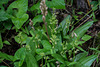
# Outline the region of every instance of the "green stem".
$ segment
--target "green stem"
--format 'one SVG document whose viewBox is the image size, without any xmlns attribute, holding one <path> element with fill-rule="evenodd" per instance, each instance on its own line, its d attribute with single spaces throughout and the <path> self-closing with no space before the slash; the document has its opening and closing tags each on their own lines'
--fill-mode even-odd
<svg viewBox="0 0 100 67">
<path fill-rule="evenodd" d="M 92 9 L 86 14 L 79 20 L 73 25 L 75 25 L 79 22 L 90 13 L 94 10 Z M 96 7 L 100 4 L 98 4 L 94 7 Z"/>
</svg>

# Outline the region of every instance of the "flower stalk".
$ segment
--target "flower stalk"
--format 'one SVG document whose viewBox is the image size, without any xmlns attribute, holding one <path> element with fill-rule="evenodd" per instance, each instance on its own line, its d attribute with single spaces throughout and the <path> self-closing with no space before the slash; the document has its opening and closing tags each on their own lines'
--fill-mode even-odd
<svg viewBox="0 0 100 67">
<path fill-rule="evenodd" d="M 45 3 L 45 0 L 41 0 L 40 7 L 41 12 L 43 16 L 42 17 L 45 27 L 46 33 L 47 31 L 48 40 L 50 40 L 47 28 L 47 22 L 44 20 L 46 20 L 46 16 L 48 12 L 47 10 L 48 8 Z"/>
</svg>

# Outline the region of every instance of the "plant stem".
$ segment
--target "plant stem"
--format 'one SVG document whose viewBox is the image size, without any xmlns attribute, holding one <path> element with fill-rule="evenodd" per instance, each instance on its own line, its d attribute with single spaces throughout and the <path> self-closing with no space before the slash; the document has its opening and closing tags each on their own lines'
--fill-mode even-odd
<svg viewBox="0 0 100 67">
<path fill-rule="evenodd" d="M 46 33 L 47 31 L 48 40 L 50 40 L 47 28 L 47 22 L 46 24 L 45 20 L 43 20 L 45 27 Z"/>
<path fill-rule="evenodd" d="M 0 61 L 1 61 L 6 65 L 9 67 L 10 67 L 7 63 L 0 59 Z"/>
<path fill-rule="evenodd" d="M 79 22 L 86 16 L 94 10 L 92 9 L 86 14 L 79 20 L 73 25 L 75 25 Z M 98 4 L 94 7 L 96 7 L 100 4 Z"/>
</svg>

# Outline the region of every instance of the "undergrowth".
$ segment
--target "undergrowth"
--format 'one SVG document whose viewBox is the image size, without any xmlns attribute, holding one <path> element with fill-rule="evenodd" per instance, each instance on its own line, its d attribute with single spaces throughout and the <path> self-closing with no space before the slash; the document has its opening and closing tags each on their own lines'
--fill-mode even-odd
<svg viewBox="0 0 100 67">
<path fill-rule="evenodd" d="M 0 0 L 0 50 L 1 48 L 1 51 L 4 46 L 4 44 L 12 46 L 11 45 L 12 40 L 10 40 L 11 39 L 15 39 L 13 40 L 21 47 L 15 52 L 14 56 L 10 55 L 7 54 L 0 51 L 0 63 L 4 63 L 5 65 L 6 66 L 0 65 L 0 67 L 10 67 L 10 65 L 13 65 L 15 67 L 90 67 L 96 59 L 97 64 L 99 62 L 98 58 L 100 54 L 99 47 L 97 48 L 88 48 L 95 51 L 95 53 L 91 55 L 90 56 L 88 51 L 87 51 L 80 47 L 85 45 L 82 45 L 87 41 L 92 38 L 90 35 L 86 34 L 87 30 L 91 27 L 94 22 L 96 21 L 94 13 L 98 8 L 99 3 L 97 2 L 92 2 L 93 4 L 93 6 L 91 10 L 87 13 L 80 19 L 79 20 L 73 11 L 73 13 L 72 15 L 68 15 L 64 17 L 62 21 L 59 23 L 58 23 L 56 10 L 59 9 L 64 9 L 65 11 L 65 4 L 64 0 L 54 0 L 50 1 L 44 0 L 38 1 L 34 0 L 33 2 L 34 2 L 32 6 L 30 8 L 28 5 L 28 0 L 18 0 L 14 1 L 10 4 L 9 5 L 9 0 Z M 10 38 L 10 39 L 5 38 L 2 36 L 7 30 L 11 31 L 12 29 L 17 34 L 15 35 L 11 35 L 11 37 Z M 90 14 L 90 17 L 88 18 L 93 18 L 93 20 L 84 22 L 77 27 L 74 26 L 81 21 L 86 15 Z M 10 63 L 9 64 L 5 62 L 5 60 L 9 60 Z M 71 6 L 73 4 L 73 0 L 71 0 Z M 83 12 L 79 12 L 78 14 L 83 14 Z M 68 5 L 70 2 L 69 0 L 68 0 Z M 32 14 L 28 14 L 29 11 Z"/>
</svg>

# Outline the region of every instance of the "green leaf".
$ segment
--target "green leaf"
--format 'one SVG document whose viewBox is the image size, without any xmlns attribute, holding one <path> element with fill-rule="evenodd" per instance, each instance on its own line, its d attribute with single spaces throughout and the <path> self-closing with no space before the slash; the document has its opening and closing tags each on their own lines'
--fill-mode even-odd
<svg viewBox="0 0 100 67">
<path fill-rule="evenodd" d="M 47 67 L 50 67 L 50 65 L 51 64 L 47 63 Z"/>
<path fill-rule="evenodd" d="M 79 12 L 76 14 L 83 14 L 83 12 Z"/>
<path fill-rule="evenodd" d="M 82 40 L 87 41 L 92 38 L 90 37 L 92 36 L 86 35 L 84 35 L 82 38 Z"/>
<path fill-rule="evenodd" d="M 91 24 L 92 25 L 94 21 L 89 21 L 85 23 L 85 24 L 78 28 L 73 31 L 76 33 L 78 41 L 83 35 L 84 35 L 89 28 L 90 26 L 91 28 Z"/>
<path fill-rule="evenodd" d="M 38 67 L 38 66 L 37 62 L 35 58 L 31 53 L 27 52 L 26 55 L 26 61 L 27 67 Z"/>
<path fill-rule="evenodd" d="M 99 11 L 100 9 L 100 0 L 98 0 L 99 4 Z"/>
<path fill-rule="evenodd" d="M 97 57 L 97 55 L 90 55 L 92 56 L 85 57 L 79 60 L 77 64 L 76 63 L 75 67 L 90 67 L 94 61 Z"/>
<path fill-rule="evenodd" d="M 0 49 L 2 49 L 3 45 L 1 34 L 0 32 Z"/>
<path fill-rule="evenodd" d="M 49 50 L 45 49 L 36 49 L 36 53 L 42 55 L 40 56 L 50 55 L 51 53 Z"/>
<path fill-rule="evenodd" d="M 42 59 L 43 56 L 39 55 L 36 55 L 36 59 L 38 62 L 41 58 Z"/>
<path fill-rule="evenodd" d="M 6 66 L 0 66 L 1 67 L 8 67 Z"/>
<path fill-rule="evenodd" d="M 28 14 L 24 14 L 19 18 L 13 17 L 12 20 L 13 24 L 15 25 L 17 29 L 20 29 L 25 22 L 26 20 L 27 22 L 28 16 L 29 18 Z"/>
<path fill-rule="evenodd" d="M 53 57 L 57 60 L 62 63 L 66 63 L 65 62 L 61 55 L 57 54 L 52 54 Z"/>
<path fill-rule="evenodd" d="M 8 45 L 11 45 L 9 41 L 5 40 L 6 41 L 2 42 Z"/>
<path fill-rule="evenodd" d="M 25 50 L 25 48 L 22 48 L 18 49 L 14 56 L 14 61 L 19 60 L 21 61 L 17 62 L 17 64 L 19 67 L 22 66 L 23 63 L 26 55 Z"/>
<path fill-rule="evenodd" d="M 39 9 L 40 5 L 40 2 L 39 2 L 35 4 L 29 9 L 32 11 L 37 10 L 35 9 L 39 10 L 40 8 Z"/>
<path fill-rule="evenodd" d="M 10 30 L 12 26 L 12 25 L 11 21 L 6 20 L 8 21 L 4 23 L 3 22 L 3 26 L 7 29 Z"/>
<path fill-rule="evenodd" d="M 84 49 L 78 46 L 76 46 L 78 49 L 84 52 L 86 52 Z"/>
<path fill-rule="evenodd" d="M 18 1 L 13 1 L 15 2 L 11 3 L 7 10 L 7 13 L 11 15 L 12 15 L 11 18 L 13 23 L 17 29 L 20 29 L 21 27 L 25 22 L 26 20 L 27 22 L 28 17 L 29 17 L 27 13 L 26 15 L 26 12 L 28 8 L 28 0 L 16 0 Z"/>
<path fill-rule="evenodd" d="M 42 19 L 42 15 L 38 15 L 32 19 L 33 23 L 34 26 L 37 22 L 42 22 L 43 20 Z"/>
<path fill-rule="evenodd" d="M 65 4 L 64 0 L 53 0 L 51 1 L 47 1 L 47 3 L 46 1 L 47 7 L 52 8 L 61 9 L 65 9 Z"/>
<path fill-rule="evenodd" d="M 61 35 L 59 33 L 57 36 L 59 40 L 57 41 L 57 45 L 55 45 L 55 49 L 59 49 L 57 50 L 62 51 L 63 47 L 62 46 L 62 42 Z"/>
<path fill-rule="evenodd" d="M 41 41 L 43 42 L 41 42 L 44 48 L 44 49 L 49 50 L 52 48 L 50 43 L 48 41 L 44 40 Z"/>
<path fill-rule="evenodd" d="M 83 58 L 87 56 L 89 54 L 85 52 L 86 53 L 80 53 L 77 55 L 75 57 L 74 61 L 78 61 Z"/>
<path fill-rule="evenodd" d="M 0 10 L 0 22 L 3 21 L 7 20 L 9 17 L 7 13 L 3 10 Z"/>
<path fill-rule="evenodd" d="M 63 31 L 63 36 L 66 35 L 69 30 L 69 28 L 71 21 L 71 16 L 69 15 L 60 23 L 59 28 L 61 28 Z"/>
<path fill-rule="evenodd" d="M 78 20 L 78 16 L 77 15 L 73 15 L 74 19 L 77 20 Z"/>
<path fill-rule="evenodd" d="M 21 45 L 26 43 L 26 40 L 28 37 L 25 33 L 21 32 L 16 36 L 14 37 L 16 38 L 14 38 L 17 43 L 21 44 Z"/>
<path fill-rule="evenodd" d="M 98 50 L 95 48 L 89 48 L 92 50 L 97 51 L 95 52 L 100 53 L 100 50 Z"/>
<path fill-rule="evenodd" d="M 13 61 L 14 57 L 10 55 L 8 55 L 4 53 L 0 52 L 0 58 L 3 58 L 10 61 Z"/>
<path fill-rule="evenodd" d="M 33 56 L 35 55 L 36 51 L 36 46 L 34 42 L 33 43 L 34 38 L 30 39 L 32 38 L 27 38 L 26 43 L 26 48 L 30 51 Z"/>
<path fill-rule="evenodd" d="M 0 5 L 8 3 L 9 0 L 0 0 Z"/>
<path fill-rule="evenodd" d="M 75 62 L 70 62 L 66 61 L 67 66 L 72 67 L 74 66 L 72 65 L 74 65 L 78 62 L 73 61 Z"/>
<path fill-rule="evenodd" d="M 56 67 L 54 63 L 50 62 L 52 63 L 50 63 L 51 67 Z"/>
</svg>

